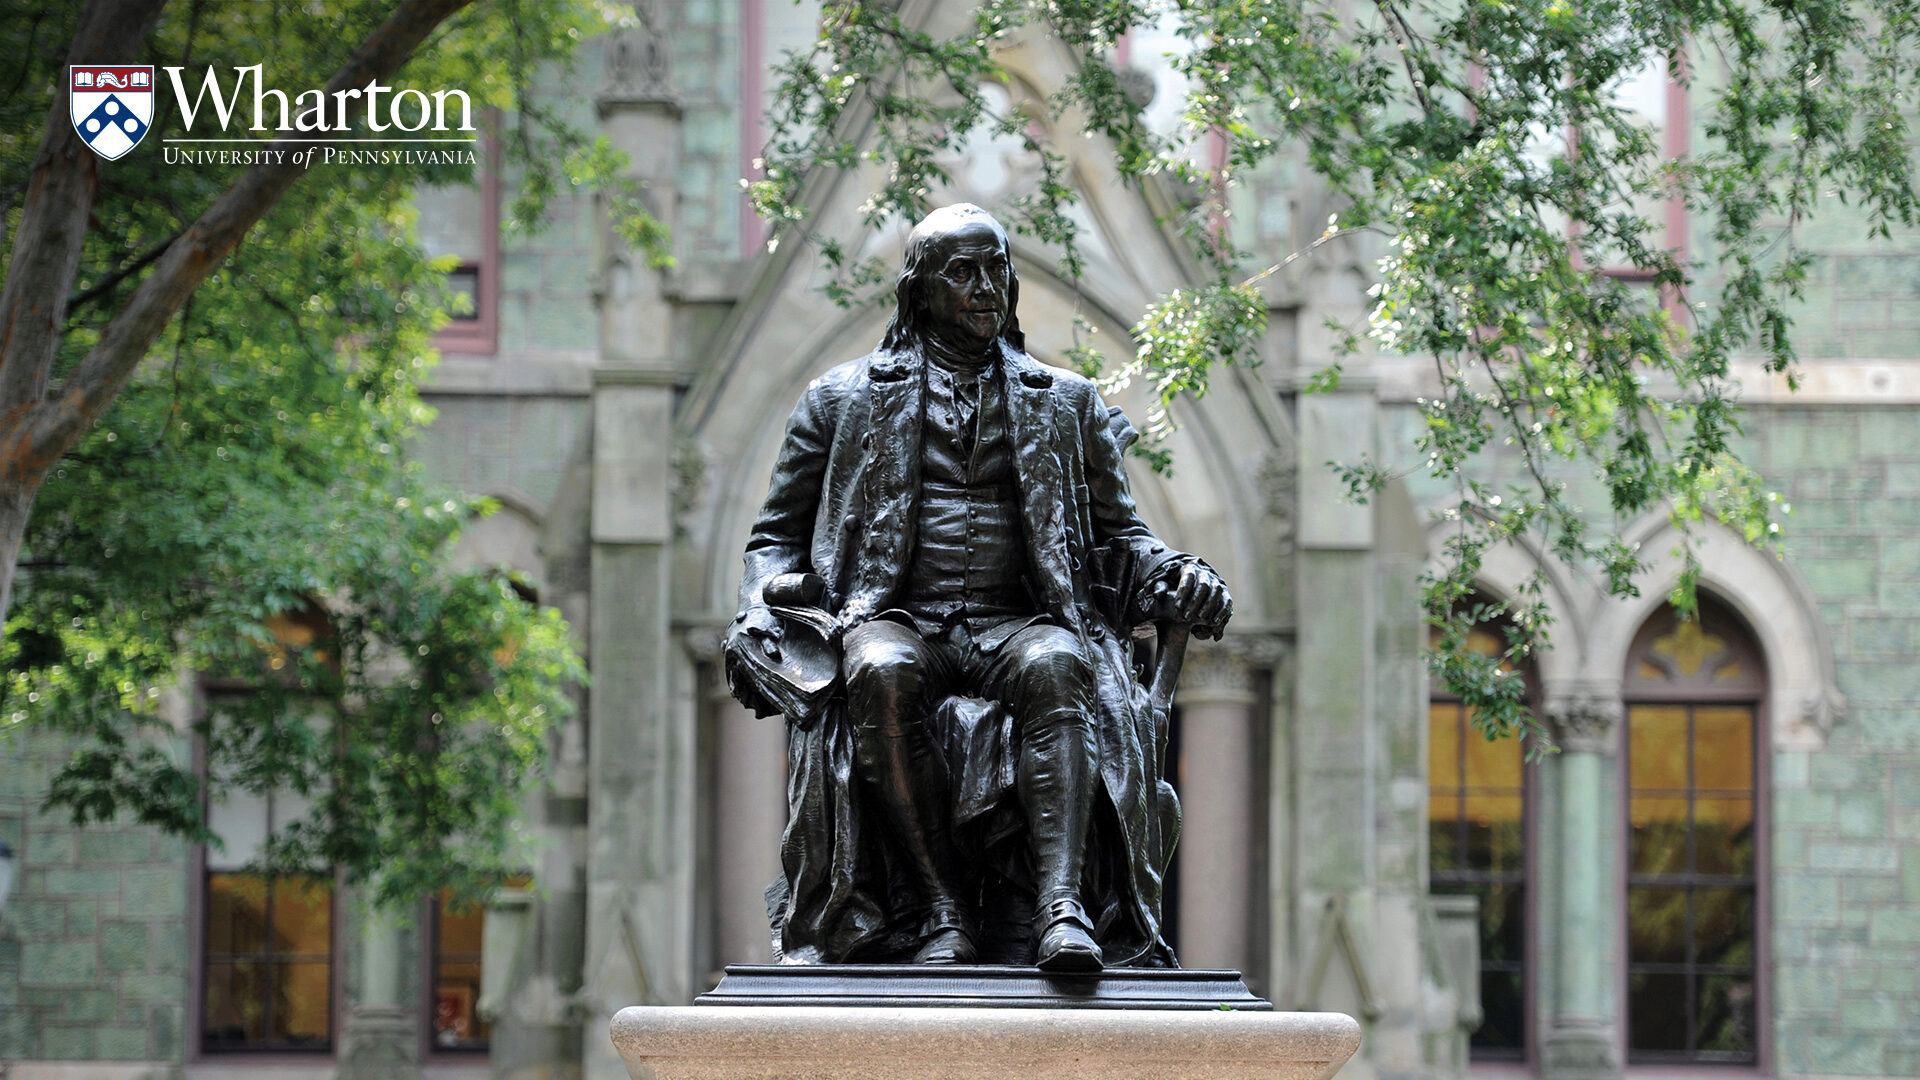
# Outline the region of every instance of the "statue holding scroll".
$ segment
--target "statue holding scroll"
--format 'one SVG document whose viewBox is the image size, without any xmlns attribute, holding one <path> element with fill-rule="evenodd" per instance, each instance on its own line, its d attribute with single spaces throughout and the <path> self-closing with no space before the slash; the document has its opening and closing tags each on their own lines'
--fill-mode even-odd
<svg viewBox="0 0 1920 1080">
<path fill-rule="evenodd" d="M 786 961 L 1034 964 L 1058 972 L 1176 964 L 1160 930 L 1160 884 L 1179 832 L 1179 806 L 1163 776 L 1166 711 L 1186 632 L 1218 637 L 1232 611 L 1227 589 L 1207 564 L 1163 545 L 1138 517 L 1122 466 L 1125 446 L 1137 433 L 1083 378 L 1029 358 L 1017 318 L 1018 283 L 1006 234 L 986 212 L 964 203 L 931 212 L 910 234 L 895 313 L 878 350 L 824 374 L 808 387 L 790 418 L 767 498 L 747 545 L 740 611 L 725 638 L 729 687 L 758 714 L 784 713 L 789 727 L 789 823 L 782 844 L 782 874 L 767 891 L 776 951 Z M 1158 652 L 1134 628 L 1159 625 Z"/>
</svg>

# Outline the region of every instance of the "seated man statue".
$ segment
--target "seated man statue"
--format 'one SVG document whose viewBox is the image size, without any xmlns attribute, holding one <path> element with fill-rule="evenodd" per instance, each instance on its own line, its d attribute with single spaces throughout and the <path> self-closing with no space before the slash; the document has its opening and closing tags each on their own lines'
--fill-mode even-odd
<svg viewBox="0 0 1920 1080">
<path fill-rule="evenodd" d="M 766 501 L 747 543 L 740 611 L 725 640 L 730 687 L 757 713 L 786 712 L 790 735 L 790 821 L 783 845 L 783 872 L 767 893 L 779 956 L 801 962 L 1033 963 L 1050 971 L 1099 971 L 1103 965 L 1175 966 L 1160 930 L 1160 885 L 1178 829 L 1178 807 L 1162 777 L 1163 723 L 1142 685 L 1132 626 L 1159 621 L 1217 637 L 1232 611 L 1228 590 L 1205 562 L 1162 545 L 1138 516 L 1123 469 L 1123 446 L 1135 433 L 1085 379 L 1028 357 L 1016 315 L 1018 291 L 1007 234 L 985 211 L 965 203 L 933 211 L 910 233 L 893 318 L 878 349 L 813 381 L 791 415 Z"/>
</svg>

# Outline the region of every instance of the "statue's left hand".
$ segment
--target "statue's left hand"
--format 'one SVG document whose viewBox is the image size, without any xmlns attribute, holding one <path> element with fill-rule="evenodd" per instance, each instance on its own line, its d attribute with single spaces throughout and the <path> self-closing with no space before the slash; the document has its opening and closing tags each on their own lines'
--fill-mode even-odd
<svg viewBox="0 0 1920 1080">
<path fill-rule="evenodd" d="M 1180 622 L 1192 625 L 1197 636 L 1218 638 L 1223 631 L 1232 614 L 1232 599 L 1223 581 L 1210 567 L 1198 562 L 1188 562 L 1178 566 L 1178 570 L 1163 575 L 1152 586 L 1143 606 L 1152 620 Z"/>
</svg>

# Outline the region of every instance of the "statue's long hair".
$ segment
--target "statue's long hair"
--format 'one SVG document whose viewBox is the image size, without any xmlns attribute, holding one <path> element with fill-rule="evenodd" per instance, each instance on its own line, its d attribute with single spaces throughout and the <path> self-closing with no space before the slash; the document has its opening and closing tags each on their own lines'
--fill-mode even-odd
<svg viewBox="0 0 1920 1080">
<path fill-rule="evenodd" d="M 927 264 L 927 253 L 937 237 L 977 218 L 993 228 L 1008 259 L 1009 283 L 1006 320 L 998 337 L 1018 352 L 1024 352 L 1024 336 L 1017 318 L 1019 285 L 1007 234 L 997 221 L 975 204 L 959 203 L 936 209 L 914 227 L 908 238 L 904 263 L 896 284 L 896 309 L 883 335 L 881 347 L 889 352 L 910 349 L 923 335 L 925 313 L 921 295 L 925 276 L 932 269 Z"/>
</svg>

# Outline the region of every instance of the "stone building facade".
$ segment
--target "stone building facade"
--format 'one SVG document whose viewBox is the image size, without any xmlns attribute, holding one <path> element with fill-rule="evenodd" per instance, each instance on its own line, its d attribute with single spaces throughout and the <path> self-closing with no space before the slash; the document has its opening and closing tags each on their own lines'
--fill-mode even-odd
<svg viewBox="0 0 1920 1080">
<path fill-rule="evenodd" d="M 1426 508 L 1443 495 L 1409 478 L 1366 506 L 1344 501 L 1325 461 L 1409 456 L 1421 373 L 1390 359 L 1350 368 L 1334 393 L 1298 392 L 1332 354 L 1322 323 L 1364 313 L 1367 252 L 1335 252 L 1272 280 L 1264 364 L 1222 371 L 1204 402 L 1179 406 L 1175 478 L 1134 475 L 1143 515 L 1169 543 L 1204 555 L 1235 586 L 1238 614 L 1225 643 L 1196 647 L 1181 683 L 1177 770 L 1187 821 L 1170 904 L 1174 943 L 1189 967 L 1235 966 L 1280 1007 L 1341 1009 L 1363 1019 L 1366 1040 L 1347 1077 L 1920 1076 L 1920 528 L 1920 236 L 1870 244 L 1843 211 L 1802 235 L 1821 255 L 1799 323 L 1807 378 L 1798 394 L 1746 370 L 1747 456 L 1794 507 L 1784 560 L 1706 528 L 1702 585 L 1715 616 L 1697 636 L 1664 622 L 1661 599 L 1676 570 L 1663 520 L 1627 524 L 1656 567 L 1632 602 L 1518 547 L 1491 558 L 1481 587 L 1501 597 L 1544 566 L 1558 644 L 1528 676 L 1565 752 L 1528 765 L 1458 740 L 1455 709 L 1427 687 L 1416 579 L 1438 548 Z M 479 923 L 436 914 L 377 922 L 336 896 L 325 920 L 325 1043 L 228 1053 L 208 1043 L 210 884 L 205 854 L 134 825 L 74 828 L 35 811 L 63 745 L 36 737 L 0 761 L 0 834 L 22 857 L 20 882 L 0 919 L 0 1071 L 11 1080 L 348 1076 L 610 1080 L 623 1075 L 603 1032 L 621 1004 L 690 1001 L 726 963 L 769 958 L 763 903 L 785 810 L 784 732 L 730 701 L 715 666 L 749 520 L 760 502 L 787 412 L 807 380 L 877 341 L 886 312 L 832 306 L 809 248 L 768 239 L 743 206 L 736 178 L 751 169 L 771 58 L 811 37 L 813 9 L 762 0 L 640 0 L 641 28 L 586 47 L 573 115 L 628 151 L 654 209 L 673 226 L 679 265 L 654 271 L 612 239 L 591 199 L 559 199 L 537 237 L 499 238 L 497 175 L 475 192 L 423 191 L 422 236 L 476 268 L 477 317 L 451 329 L 427 397 L 440 414 L 415 450 L 435 474 L 504 504 L 464 540 L 463 559 L 510 566 L 575 626 L 594 676 L 583 711 L 558 735 L 552 780 L 527 798 L 531 888 L 507 892 Z M 1158 220 L 1167 193 L 1126 189 L 1092 142 L 1062 138 L 1080 191 L 1089 271 L 1079 291 L 1057 276 L 1052 254 L 1016 237 L 1023 320 L 1037 358 L 1059 363 L 1076 311 L 1116 348 L 1148 301 L 1196 272 Z M 1248 245 L 1280 254 L 1301 247 L 1331 210 L 1312 184 L 1276 168 L 1241 191 Z M 959 165 L 953 198 L 1000 205 L 1030 172 L 1020 156 L 988 143 Z M 1035 38 L 1008 49 L 1017 94 L 1044 97 L 1071 69 L 1059 44 Z M 863 177 L 848 174 L 810 190 L 820 229 L 858 239 Z M 955 20 L 960 6 L 907 0 L 914 18 Z M 1663 123 L 1684 131 L 1685 96 L 1668 93 Z M 1658 841 L 1684 844 L 1684 874 L 1661 862 Z M 892 259 L 902 237 L 887 233 L 858 243 Z M 1151 75 L 1153 43 L 1142 34 L 1134 58 Z"/>
</svg>

